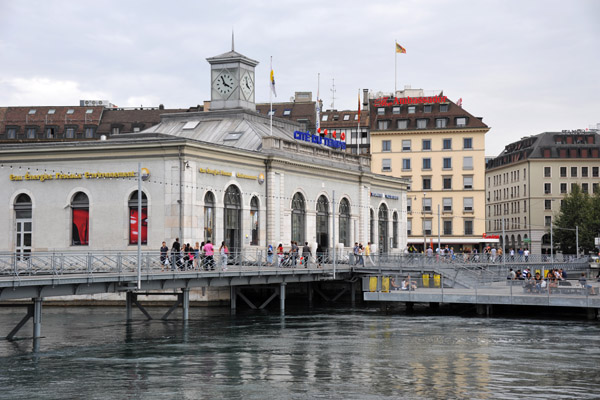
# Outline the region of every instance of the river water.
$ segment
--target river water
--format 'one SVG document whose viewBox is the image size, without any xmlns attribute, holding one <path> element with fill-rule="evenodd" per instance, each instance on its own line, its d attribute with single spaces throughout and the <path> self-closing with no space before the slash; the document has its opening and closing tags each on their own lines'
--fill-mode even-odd
<svg viewBox="0 0 600 400">
<path fill-rule="evenodd" d="M 125 324 L 125 307 L 44 307 L 40 352 L 32 353 L 31 322 L 19 332 L 23 340 L 0 341 L 0 398 L 7 399 L 381 399 L 478 399 L 567 398 L 590 399 L 600 397 L 600 326 L 598 321 L 494 318 L 394 313 L 390 314 L 373 308 L 331 308 L 288 310 L 284 316 L 273 312 L 239 312 L 233 316 L 224 308 L 191 308 L 188 324 L 178 319 L 145 321 L 136 311 L 134 323 Z M 6 335 L 24 315 L 23 308 L 0 308 L 0 335 Z M 159 318 L 165 309 L 150 308 L 151 313 Z"/>
</svg>

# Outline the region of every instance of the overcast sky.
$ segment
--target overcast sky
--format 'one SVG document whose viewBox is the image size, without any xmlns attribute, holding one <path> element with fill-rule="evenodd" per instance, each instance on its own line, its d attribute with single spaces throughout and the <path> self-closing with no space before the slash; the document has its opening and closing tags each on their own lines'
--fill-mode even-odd
<svg viewBox="0 0 600 400">
<path fill-rule="evenodd" d="M 492 127 L 486 138 L 486 155 L 497 155 L 505 145 L 526 136 L 552 130 L 587 128 L 600 122 L 600 1 L 507 0 L 489 1 L 482 0 L 290 1 L 210 1 L 32 1 L 0 0 L 0 106 L 59 105 L 78 105 L 80 99 L 106 99 L 119 106 L 156 106 L 162 103 L 168 108 L 189 107 L 210 99 L 209 65 L 205 59 L 231 50 L 231 30 L 235 30 L 235 50 L 259 62 L 256 71 L 256 102 L 269 102 L 269 59 L 272 55 L 279 101 L 288 101 L 295 91 L 312 91 L 315 99 L 320 72 L 320 95 L 326 108 L 332 107 L 332 83 L 335 78 L 335 109 L 356 109 L 358 89 L 392 92 L 394 88 L 394 40 L 407 49 L 407 54 L 397 54 L 397 89 L 409 85 L 430 91 L 441 90 L 453 101 L 463 98 L 463 107 Z"/>
</svg>

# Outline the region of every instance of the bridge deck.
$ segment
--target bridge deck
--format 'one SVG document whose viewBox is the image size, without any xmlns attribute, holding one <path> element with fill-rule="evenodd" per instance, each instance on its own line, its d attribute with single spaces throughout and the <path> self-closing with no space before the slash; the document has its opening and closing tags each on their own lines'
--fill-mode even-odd
<svg viewBox="0 0 600 400">
<path fill-rule="evenodd" d="M 364 300 L 369 301 L 394 302 L 452 303 L 471 304 L 510 305 L 543 306 L 567 307 L 600 308 L 599 288 L 597 283 L 592 283 L 596 294 L 592 295 L 589 290 L 583 288 L 575 287 L 568 291 L 553 288 L 553 292 L 533 293 L 525 292 L 521 286 L 507 286 L 505 282 L 498 282 L 486 287 L 473 289 L 465 288 L 418 288 L 413 291 L 394 290 L 387 292 L 380 291 L 370 292 L 364 292 Z"/>
</svg>

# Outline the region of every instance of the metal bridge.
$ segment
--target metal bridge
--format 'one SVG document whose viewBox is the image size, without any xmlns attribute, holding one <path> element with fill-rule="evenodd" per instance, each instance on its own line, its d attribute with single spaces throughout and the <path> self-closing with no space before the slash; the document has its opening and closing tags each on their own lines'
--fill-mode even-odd
<svg viewBox="0 0 600 400">
<path fill-rule="evenodd" d="M 334 300 L 349 290 L 353 302 L 362 277 L 363 300 L 367 301 L 390 302 L 466 303 L 482 305 L 512 304 L 582 307 L 595 310 L 600 307 L 600 299 L 589 291 L 561 288 L 546 295 L 523 293 L 522 285 L 507 285 L 506 274 L 509 268 L 545 271 L 552 268 L 561 268 L 569 273 L 569 278 L 575 278 L 583 271 L 589 272 L 587 260 L 562 256 L 552 259 L 531 255 L 527 258 L 492 258 L 482 255 L 462 255 L 443 257 L 429 257 L 419 254 L 356 256 L 349 254 L 337 254 L 335 265 L 332 258 L 322 254 L 305 265 L 286 256 L 280 262 L 276 257 L 271 264 L 264 251 L 233 252 L 226 261 L 217 256 L 210 263 L 207 259 L 190 261 L 169 257 L 168 266 L 158 252 L 144 252 L 139 259 L 136 251 L 114 252 L 107 251 L 81 252 L 37 252 L 29 254 L 0 253 L 0 301 L 32 299 L 25 317 L 6 337 L 11 340 L 28 320 L 33 318 L 33 342 L 41 337 L 42 299 L 51 297 L 109 293 L 125 293 L 127 320 L 131 320 L 133 306 L 137 306 L 147 318 L 153 318 L 137 300 L 137 295 L 176 295 L 176 301 L 161 318 L 165 319 L 181 305 L 184 320 L 188 319 L 190 289 L 205 287 L 230 287 L 230 308 L 235 309 L 239 298 L 251 308 L 264 308 L 278 296 L 280 300 L 280 311 L 285 311 L 286 284 L 306 284 L 310 304 L 314 291 L 328 299 L 313 283 L 325 281 L 341 285 L 342 289 Z M 244 289 L 258 287 L 274 291 L 262 304 L 256 305 L 244 293 Z M 413 291 L 398 291 L 390 285 L 391 278 L 398 282 L 410 275 L 418 288 Z"/>
</svg>

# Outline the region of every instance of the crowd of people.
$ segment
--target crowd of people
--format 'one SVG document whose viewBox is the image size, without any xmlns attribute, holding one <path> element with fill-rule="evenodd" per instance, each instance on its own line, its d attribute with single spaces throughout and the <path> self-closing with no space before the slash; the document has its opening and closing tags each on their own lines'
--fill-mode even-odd
<svg viewBox="0 0 600 400">
<path fill-rule="evenodd" d="M 561 268 L 546 270 L 545 278 L 538 270 L 532 275 L 531 271 L 526 268 L 523 271 L 519 270 L 514 271 L 511 267 L 507 276 L 507 280 L 520 280 L 524 281 L 523 287 L 526 293 L 541 293 L 547 290 L 550 295 L 553 289 L 557 288 L 560 286 L 571 286 L 571 283 L 567 281 L 568 275 L 566 271 Z M 578 280 L 579 286 L 588 290 L 591 295 L 595 295 L 596 293 L 595 288 L 587 283 L 586 272 L 582 272 L 580 277 Z"/>
<path fill-rule="evenodd" d="M 200 243 L 196 242 L 194 247 L 190 243 L 182 244 L 179 242 L 179 238 L 176 238 L 170 249 L 163 240 L 160 250 L 160 259 L 162 271 L 170 269 L 172 271 L 179 270 L 181 271 L 194 270 L 214 271 L 217 267 L 223 270 L 227 270 L 229 254 L 229 249 L 224 240 L 217 250 L 210 241 Z M 219 264 L 215 258 L 215 251 L 217 251 Z"/>
</svg>

